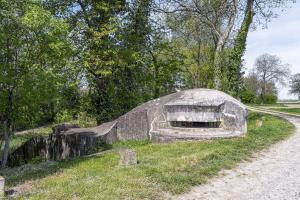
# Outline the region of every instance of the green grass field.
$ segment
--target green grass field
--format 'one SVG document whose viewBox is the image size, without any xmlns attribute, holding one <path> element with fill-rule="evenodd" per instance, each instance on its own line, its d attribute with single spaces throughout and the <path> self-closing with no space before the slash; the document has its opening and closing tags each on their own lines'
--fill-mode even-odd
<svg viewBox="0 0 300 200">
<path fill-rule="evenodd" d="M 300 115 L 300 108 L 272 108 L 272 110 L 283 112 L 294 114 Z"/>
<path fill-rule="evenodd" d="M 241 161 L 250 159 L 252 154 L 290 136 L 294 130 L 294 126 L 286 120 L 268 115 L 255 113 L 250 113 L 248 120 L 248 132 L 245 137 L 230 139 L 203 141 L 186 141 L 163 144 L 153 144 L 147 141 L 135 142 L 120 142 L 113 145 L 113 151 L 97 156 L 85 158 L 79 158 L 74 160 L 61 162 L 48 162 L 36 164 L 28 164 L 20 167 L 2 170 L 0 174 L 6 178 L 7 184 L 7 188 L 17 185 L 24 190 L 23 194 L 17 198 L 24 199 L 140 199 L 164 199 L 163 195 L 165 192 L 176 194 L 187 192 L 191 186 L 204 183 L 210 178 L 217 175 L 221 169 L 229 169 L 234 167 Z M 117 149 L 122 147 L 127 147 L 136 149 L 138 153 L 138 164 L 135 166 L 123 167 L 118 164 L 118 158 Z M 259 129 L 254 125 L 257 119 L 263 120 L 263 125 Z"/>
<path fill-rule="evenodd" d="M 282 103 L 275 103 L 273 104 L 247 104 L 248 106 L 257 107 L 287 107 L 287 105 Z"/>
</svg>

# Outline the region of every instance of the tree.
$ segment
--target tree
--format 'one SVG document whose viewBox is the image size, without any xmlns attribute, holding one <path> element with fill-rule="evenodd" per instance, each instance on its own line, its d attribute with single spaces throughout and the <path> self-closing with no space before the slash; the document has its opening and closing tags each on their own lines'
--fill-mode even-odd
<svg viewBox="0 0 300 200">
<path fill-rule="evenodd" d="M 0 15 L 0 78 L 0 125 L 1 137 L 4 141 L 3 151 L 1 157 L 1 166 L 5 167 L 9 151 L 10 139 L 16 130 L 33 125 L 40 120 L 42 113 L 41 107 L 47 104 L 56 104 L 59 100 L 60 92 L 60 88 L 65 78 L 64 74 L 70 55 L 72 51 L 71 44 L 67 38 L 68 34 L 68 26 L 63 20 L 59 20 L 51 16 L 51 13 L 43 9 L 39 1 L 6 1 L 0 1 L 0 6 L 1 10 Z"/>
<path fill-rule="evenodd" d="M 153 12 L 153 8 L 154 0 L 134 0 L 129 8 L 129 13 L 128 17 L 124 19 L 126 25 L 123 34 L 125 45 L 121 47 L 127 58 L 124 57 L 121 59 L 126 61 L 130 67 L 131 73 L 135 79 L 130 78 L 132 83 L 127 86 L 136 86 L 131 89 L 143 91 L 143 95 L 139 92 L 135 92 L 136 96 L 145 96 L 144 101 L 149 99 L 148 97 L 153 98 L 157 98 L 162 95 L 170 93 L 174 90 L 174 86 L 179 73 L 177 60 L 178 60 L 175 54 L 175 48 L 167 38 L 165 32 L 165 26 L 157 19 L 151 16 L 157 14 Z M 127 68 L 127 72 L 129 67 L 125 67 Z"/>
<path fill-rule="evenodd" d="M 265 102 L 266 92 L 268 84 L 273 83 L 278 83 L 284 85 L 285 85 L 286 81 L 290 74 L 289 64 L 283 64 L 279 57 L 275 55 L 265 54 L 263 54 L 257 58 L 255 62 L 255 66 L 254 71 L 258 77 L 262 85 L 262 90 L 261 95 L 263 103 Z"/>
<path fill-rule="evenodd" d="M 47 0 L 46 4 L 58 18 L 65 18 L 69 23 L 71 28 L 70 33 L 71 31 L 75 43 L 78 50 L 77 54 L 74 58 L 77 67 L 84 69 L 83 73 L 85 78 L 86 86 L 89 90 L 89 95 L 92 103 L 90 111 L 95 114 L 96 118 L 98 124 L 109 120 L 115 115 L 112 115 L 114 102 L 113 101 L 113 89 L 114 91 L 113 74 L 117 71 L 119 71 L 119 67 L 118 63 L 121 63 L 119 59 L 120 49 L 118 48 L 121 42 L 118 39 L 117 35 L 121 27 L 120 19 L 123 19 L 123 13 L 125 10 L 125 0 L 117 0 L 113 1 L 109 0 Z"/>
<path fill-rule="evenodd" d="M 291 90 L 290 88 L 290 93 L 293 94 L 297 95 L 299 100 L 300 100 L 300 73 L 293 75 L 291 80 L 290 84 Z"/>
<path fill-rule="evenodd" d="M 250 74 L 248 76 L 244 77 L 244 87 L 249 91 L 255 95 L 259 95 L 260 94 L 261 86 L 259 79 L 259 77 L 254 72 L 250 72 Z"/>
<path fill-rule="evenodd" d="M 85 106 L 89 113 L 93 113 L 96 117 L 99 124 L 117 117 L 131 109 L 137 105 L 145 101 L 173 91 L 178 73 L 177 57 L 173 53 L 175 49 L 168 40 L 164 31 L 164 26 L 155 18 L 150 18 L 153 13 L 152 7 L 153 0 L 114 1 L 74 0 L 46 0 L 46 5 L 53 13 L 58 18 L 63 18 L 69 22 L 71 35 L 78 52 L 74 57 L 73 67 L 82 68 L 83 79 L 81 82 L 85 83 L 85 90 L 90 100 L 89 106 Z"/>
<path fill-rule="evenodd" d="M 166 13 L 178 13 L 178 15 L 183 15 L 184 19 L 189 20 L 189 18 L 196 18 L 199 27 L 201 26 L 206 28 L 203 28 L 209 36 L 213 45 L 214 53 L 214 80 L 214 85 L 216 89 L 220 89 L 221 85 L 221 55 L 220 55 L 227 43 L 234 26 L 237 15 L 238 0 L 212 1 L 207 1 L 197 0 L 193 1 L 187 0 L 169 0 L 167 6 L 164 7 L 163 11 Z"/>
<path fill-rule="evenodd" d="M 117 70 L 114 71 L 113 78 L 113 83 L 115 88 L 114 93 L 116 104 L 118 106 L 116 116 L 117 116 L 126 112 L 147 99 L 149 99 L 147 93 L 140 91 L 145 91 L 144 88 L 147 83 L 147 76 L 146 72 L 148 67 L 146 59 L 150 55 L 148 51 L 152 29 L 150 17 L 151 11 L 152 0 L 134 0 L 127 4 L 126 5 L 126 15 L 121 19 L 122 25 L 117 34 L 118 40 L 120 44 L 116 47 L 119 48 L 119 53 L 117 59 Z"/>
<path fill-rule="evenodd" d="M 263 85 L 259 77 L 256 73 L 252 71 L 247 76 L 243 78 L 243 85 L 240 92 L 240 97 L 243 103 L 262 103 L 262 91 Z M 277 99 L 277 89 L 274 82 L 270 81 L 266 83 L 265 90 L 264 101 L 263 103 L 276 103 Z"/>
<path fill-rule="evenodd" d="M 188 13 L 174 13 L 168 15 L 167 24 L 170 29 L 171 27 L 173 37 L 172 38 L 173 48 L 175 47 L 177 54 L 176 56 L 180 62 L 180 66 L 182 73 L 183 77 L 182 83 L 184 87 L 191 88 L 212 88 L 214 84 L 214 70 L 213 66 L 214 54 L 214 48 L 212 35 L 206 27 L 199 23 L 199 19 L 189 15 Z"/>
<path fill-rule="evenodd" d="M 242 65 L 242 58 L 244 54 L 246 47 L 246 41 L 249 30 L 253 20 L 254 14 L 254 0 L 248 0 L 246 4 L 246 8 L 244 13 L 244 17 L 240 28 L 239 29 L 233 45 L 233 48 L 230 53 L 229 56 L 230 63 L 228 69 L 228 76 L 229 90 L 232 95 L 236 97 L 239 97 L 240 92 L 242 83 L 242 77 L 243 73 L 241 69 Z"/>
<path fill-rule="evenodd" d="M 229 92 L 234 96 L 238 97 L 241 89 L 242 83 L 242 74 L 243 76 L 242 67 L 242 62 L 243 62 L 242 58 L 244 54 L 246 47 L 246 43 L 249 30 L 254 20 L 258 24 L 265 26 L 269 22 L 272 17 L 278 16 L 272 11 L 280 7 L 284 7 L 288 2 L 295 2 L 288 0 L 273 0 L 269 1 L 259 0 L 247 0 L 245 1 L 240 1 L 239 3 L 243 9 L 243 18 L 240 20 L 242 21 L 240 27 L 237 32 L 229 58 L 230 60 L 228 70 L 228 76 L 227 74 L 229 85 Z"/>
<path fill-rule="evenodd" d="M 260 87 L 261 85 L 258 76 L 254 73 L 252 72 L 245 77 L 243 79 L 243 86 L 241 91 L 241 95 L 240 95 L 242 102 L 247 103 L 255 103 L 257 102 L 257 98 L 260 93 L 261 89 Z"/>
<path fill-rule="evenodd" d="M 293 0 L 273 0 L 269 1 L 261 0 L 226 0 L 222 1 L 218 0 L 213 1 L 197 0 L 162 0 L 166 4 L 160 3 L 163 11 L 169 15 L 175 15 L 177 19 L 177 26 L 181 26 L 182 21 L 189 22 L 193 21 L 197 22 L 199 26 L 203 27 L 209 37 L 201 37 L 204 38 L 209 38 L 205 41 L 212 46 L 214 50 L 213 64 L 214 72 L 214 88 L 228 92 L 235 96 L 238 96 L 242 85 L 242 59 L 246 46 L 246 39 L 252 23 L 265 25 L 272 17 L 276 16 L 274 10 L 285 5 Z M 174 34 L 176 38 L 179 35 Z"/>
</svg>

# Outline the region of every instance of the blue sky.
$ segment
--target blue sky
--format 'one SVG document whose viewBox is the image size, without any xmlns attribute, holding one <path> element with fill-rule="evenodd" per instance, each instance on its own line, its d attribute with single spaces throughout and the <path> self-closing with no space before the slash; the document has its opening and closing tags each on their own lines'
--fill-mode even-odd
<svg viewBox="0 0 300 200">
<path fill-rule="evenodd" d="M 263 29 L 259 28 L 256 30 L 249 33 L 247 41 L 247 47 L 246 52 L 244 57 L 246 64 L 247 71 L 253 67 L 255 58 L 264 53 L 268 53 L 274 55 L 276 55 L 280 57 L 283 63 L 289 63 L 291 66 L 291 70 L 293 74 L 300 73 L 300 1 L 297 1 L 297 3 L 290 5 L 293 7 L 287 9 L 282 12 L 278 12 L 279 16 L 271 21 L 268 25 L 268 29 Z M 287 87 L 279 87 L 279 99 L 295 99 L 297 96 L 290 95 L 288 91 L 290 89 Z"/>
</svg>

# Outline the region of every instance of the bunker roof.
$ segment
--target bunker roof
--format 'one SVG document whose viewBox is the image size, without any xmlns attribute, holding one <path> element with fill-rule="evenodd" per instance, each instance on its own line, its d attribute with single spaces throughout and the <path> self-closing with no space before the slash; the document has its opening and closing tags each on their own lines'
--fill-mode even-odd
<svg viewBox="0 0 300 200">
<path fill-rule="evenodd" d="M 190 105 L 201 106 L 220 106 L 220 105 L 225 103 L 225 101 L 230 101 L 244 108 L 245 106 L 240 102 L 234 98 L 223 92 L 211 89 L 198 88 L 196 89 L 185 90 L 180 92 L 178 97 L 171 100 L 164 105 L 167 106 L 186 106 Z"/>
</svg>

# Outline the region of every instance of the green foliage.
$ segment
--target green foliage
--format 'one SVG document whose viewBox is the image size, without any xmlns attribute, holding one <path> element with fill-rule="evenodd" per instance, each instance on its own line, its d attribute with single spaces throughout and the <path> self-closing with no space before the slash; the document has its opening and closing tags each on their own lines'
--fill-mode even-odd
<svg viewBox="0 0 300 200">
<path fill-rule="evenodd" d="M 73 118 L 73 117 L 71 113 L 67 110 L 63 110 L 59 112 L 58 112 L 55 117 L 55 123 L 61 123 L 68 122 L 74 119 Z"/>
<path fill-rule="evenodd" d="M 214 72 L 213 61 L 214 53 L 212 47 L 207 45 L 197 44 L 193 45 L 188 48 L 184 47 L 184 44 L 180 43 L 180 41 L 174 41 L 174 42 L 179 50 L 181 56 L 183 61 L 181 68 L 183 73 L 184 79 L 184 85 L 189 88 L 212 88 L 213 84 Z"/>
<path fill-rule="evenodd" d="M 228 69 L 228 74 L 227 74 L 229 86 L 229 93 L 236 97 L 239 97 L 243 82 L 242 81 L 243 72 L 242 71 L 242 58 L 246 49 L 246 43 L 247 37 L 251 23 L 252 23 L 254 14 L 252 8 L 248 8 L 248 4 L 244 19 L 235 39 L 234 46 L 229 56 L 230 61 Z"/>
<path fill-rule="evenodd" d="M 36 126 L 53 120 L 57 108 L 62 97 L 60 93 L 65 80 L 68 75 L 65 71 L 68 65 L 73 52 L 72 42 L 69 38 L 68 25 L 65 20 L 56 18 L 48 11 L 43 8 L 41 1 L 32 0 L 26 1 L 10 1 L 4 0 L 0 2 L 0 71 L 0 126 L 1 136 L 5 141 L 3 151 L 2 165 L 5 165 L 11 137 L 15 131 Z"/>
<path fill-rule="evenodd" d="M 298 99 L 300 100 L 300 73 L 293 75 L 291 80 L 290 84 L 291 90 L 290 88 L 290 93 L 297 95 L 298 95 Z"/>
<path fill-rule="evenodd" d="M 253 103 L 260 104 L 272 104 L 276 103 L 277 99 L 277 90 L 274 83 L 272 82 L 268 82 L 265 84 L 262 83 L 257 74 L 252 72 L 246 78 L 245 76 L 243 82 L 244 80 L 243 90 L 242 90 L 240 95 L 243 102 L 253 104 Z M 264 93 L 262 92 L 265 91 Z"/>
<path fill-rule="evenodd" d="M 242 102 L 246 104 L 253 104 L 257 102 L 257 99 L 256 94 L 255 94 L 250 91 L 246 89 L 245 89 L 241 91 L 240 97 Z"/>
<path fill-rule="evenodd" d="M 254 153 L 266 148 L 273 144 L 289 137 L 292 133 L 295 127 L 289 122 L 280 118 L 268 115 L 256 113 L 250 113 L 248 120 L 248 134 L 241 138 L 207 141 L 184 141 L 165 144 L 152 144 L 147 141 L 135 142 L 121 142 L 113 145 L 116 151 L 112 151 L 96 156 L 88 158 L 78 158 L 74 160 L 59 162 L 47 162 L 34 165 L 32 164 L 16 168 L 2 170 L 0 174 L 5 177 L 7 186 L 9 187 L 23 183 L 30 179 L 32 187 L 24 192 L 19 198 L 34 199 L 68 199 L 72 198 L 87 199 L 120 199 L 124 198 L 131 199 L 166 199 L 163 195 L 167 192 L 175 194 L 186 192 L 194 185 L 206 183 L 208 179 L 218 175 L 221 170 L 233 168 L 240 162 L 251 158 Z M 116 150 L 124 147 L 135 148 L 137 152 L 139 164 L 134 166 L 125 167 L 119 166 L 119 159 Z M 257 129 L 256 122 L 258 119 L 263 121 L 263 125 Z M 74 193 L 74 188 L 78 189 Z"/>
<path fill-rule="evenodd" d="M 277 102 L 277 95 L 272 94 L 268 94 L 266 95 L 265 95 L 264 99 L 264 103 L 269 104 L 273 104 Z"/>
<path fill-rule="evenodd" d="M 77 118 L 76 120 L 72 120 L 71 122 L 77 124 L 81 127 L 84 128 L 91 127 L 95 127 L 97 124 L 96 120 L 93 115 L 86 113 L 88 112 L 80 112 L 77 114 Z"/>
<path fill-rule="evenodd" d="M 1 62 L 0 69 L 1 73 L 0 78 L 0 85 L 4 88 L 0 95 L 2 112 L 14 121 L 14 129 L 21 129 L 27 128 L 38 125 L 43 117 L 51 113 L 44 113 L 44 109 L 48 108 L 51 104 L 55 106 L 60 100 L 60 88 L 63 83 L 66 76 L 62 73 L 63 67 L 67 64 L 71 50 L 71 44 L 67 37 L 68 35 L 68 25 L 62 20 L 54 18 L 51 13 L 45 10 L 36 1 L 24 3 L 14 3 L 2 1 L 2 5 L 6 10 L 5 14 L 1 16 L 1 20 L 6 22 L 0 26 L 1 32 L 0 43 L 2 51 L 0 52 L 2 57 L 6 58 L 6 62 Z M 9 91 L 14 97 L 12 103 L 6 100 Z M 7 114 L 7 108 L 12 105 L 12 112 Z"/>
</svg>

